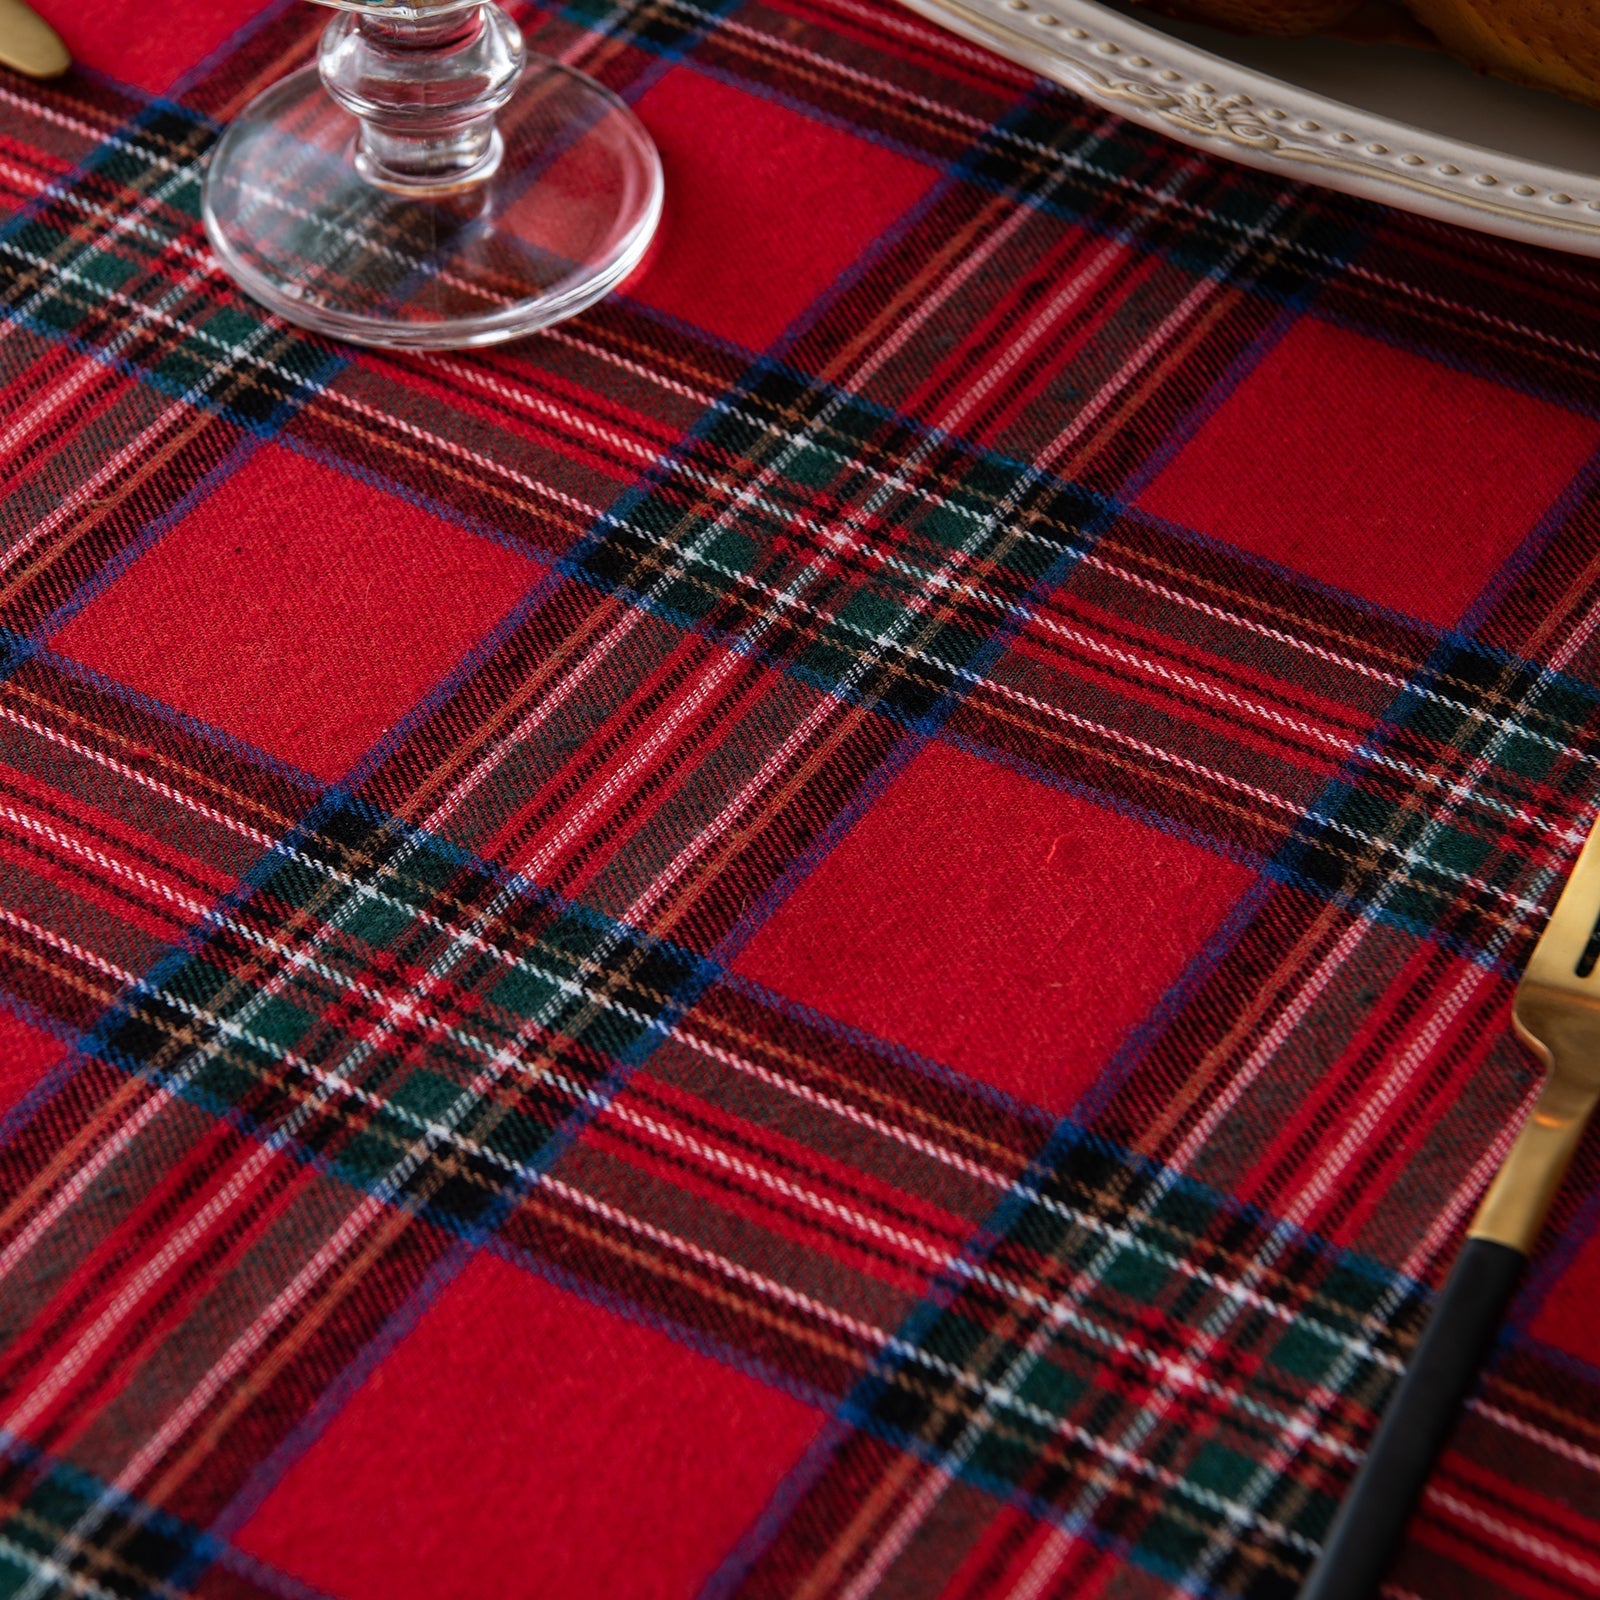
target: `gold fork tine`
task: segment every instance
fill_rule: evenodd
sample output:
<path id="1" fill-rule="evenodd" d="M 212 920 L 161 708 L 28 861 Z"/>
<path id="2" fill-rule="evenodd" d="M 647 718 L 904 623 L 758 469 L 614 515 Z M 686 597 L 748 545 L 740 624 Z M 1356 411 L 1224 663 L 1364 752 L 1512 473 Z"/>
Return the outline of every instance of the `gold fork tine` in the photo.
<path id="1" fill-rule="evenodd" d="M 1519 985 L 1512 1010 L 1515 1030 L 1547 1068 L 1542 1090 L 1477 1212 L 1460 1255 L 1364 1462 L 1330 1530 L 1300 1600 L 1368 1600 L 1376 1594 L 1439 1451 L 1485 1358 L 1547 1212 L 1600 1094 L 1600 826 L 1596 820 Z"/>

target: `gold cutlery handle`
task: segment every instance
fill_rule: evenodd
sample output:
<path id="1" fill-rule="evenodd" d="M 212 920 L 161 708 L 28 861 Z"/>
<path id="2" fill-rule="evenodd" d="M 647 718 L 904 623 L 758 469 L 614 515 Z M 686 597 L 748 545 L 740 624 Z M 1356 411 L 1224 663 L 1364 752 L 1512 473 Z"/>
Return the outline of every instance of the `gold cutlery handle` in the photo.
<path id="1" fill-rule="evenodd" d="M 1468 1237 L 1500 1242 L 1527 1254 L 1531 1249 L 1600 1094 L 1587 1083 L 1577 1081 L 1557 1068 L 1553 1070 L 1477 1212 Z"/>
<path id="2" fill-rule="evenodd" d="M 69 55 L 60 38 L 44 19 L 21 0 L 0 0 L 0 63 L 24 74 L 38 78 L 55 77 L 65 72 L 71 64 Z"/>

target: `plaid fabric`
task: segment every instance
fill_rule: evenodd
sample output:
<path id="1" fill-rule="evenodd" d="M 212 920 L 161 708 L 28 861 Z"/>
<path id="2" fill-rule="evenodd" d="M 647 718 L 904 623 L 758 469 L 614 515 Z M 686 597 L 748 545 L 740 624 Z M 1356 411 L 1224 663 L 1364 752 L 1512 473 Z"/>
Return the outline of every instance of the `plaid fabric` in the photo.
<path id="1" fill-rule="evenodd" d="M 249 95 L 308 58 L 322 16 L 302 6 L 54 5 L 85 68 L 51 85 L 0 78 L 0 672 L 0 1589 L 10 1597 L 835 1596 L 1290 1597 L 1313 1556 L 1533 1081 L 1506 1028 L 1513 984 L 1600 798 L 1598 269 L 1221 165 L 1121 123 L 878 0 L 587 0 L 523 18 L 538 46 L 597 75 L 636 105 L 665 152 L 671 197 L 659 249 L 626 291 L 570 324 L 492 353 L 406 359 L 338 348 L 267 318 L 215 269 L 196 220 L 204 153 Z M 1436 1473 L 1388 1592 L 1393 1599 L 1600 1594 L 1600 1153 L 1582 1153 L 1494 1358 Z"/>

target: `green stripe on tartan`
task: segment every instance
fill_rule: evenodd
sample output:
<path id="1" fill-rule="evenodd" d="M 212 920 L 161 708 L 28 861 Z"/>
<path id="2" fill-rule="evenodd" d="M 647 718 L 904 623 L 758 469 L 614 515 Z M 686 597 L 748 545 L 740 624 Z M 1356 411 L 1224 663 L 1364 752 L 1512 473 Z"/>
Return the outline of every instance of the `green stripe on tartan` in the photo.
<path id="1" fill-rule="evenodd" d="M 199 221 L 203 163 L 217 133 L 205 120 L 174 106 L 150 111 L 107 138 L 90 158 L 80 183 L 0 233 L 0 258 L 10 266 L 0 282 L 0 309 L 48 332 L 72 336 L 139 371 L 160 390 L 193 404 L 218 406 L 247 424 L 264 425 L 287 402 L 302 399 L 319 384 L 331 360 L 326 349 L 296 331 L 271 324 L 267 312 L 230 287 L 225 293 L 230 303 L 216 310 L 217 287 L 196 271 L 196 254 L 206 249 Z"/>
<path id="2" fill-rule="evenodd" d="M 1100 513 L 1096 500 L 1000 457 L 929 440 L 873 406 L 770 370 L 721 404 L 705 430 L 644 500 L 608 520 L 613 526 L 580 560 L 583 577 L 646 599 L 669 615 L 760 644 L 811 683 L 849 693 L 904 717 L 922 717 L 946 694 L 966 692 L 971 664 L 996 635 L 1014 626 L 1032 585 L 1083 541 L 1083 531 Z M 818 545 L 817 528 L 825 523 L 837 532 L 832 548 Z"/>
<path id="3" fill-rule="evenodd" d="M 1554 884 L 1575 850 L 1577 838 L 1545 818 L 1583 813 L 1600 779 L 1600 699 L 1581 685 L 1467 645 L 1451 646 L 1409 683 L 1344 775 L 1319 798 L 1281 860 L 1298 881 L 1337 895 L 1364 913 L 1384 916 L 1475 953 L 1518 964 L 1525 958 Z"/>
<path id="4" fill-rule="evenodd" d="M 1241 1210 L 1216 1192 L 1098 1144 L 1074 1142 L 1044 1177 L 1014 1193 L 1008 1222 L 990 1250 L 947 1279 L 950 1294 L 906 1328 L 872 1386 L 863 1424 L 967 1481 L 1038 1516 L 1127 1547 L 1133 1561 L 1164 1578 L 1243 1596 L 1292 1596 L 1330 1520 L 1355 1456 L 1350 1440 L 1365 1435 L 1389 1393 L 1426 1309 L 1417 1286 L 1367 1258 L 1333 1251 Z M 764 1559 L 790 1574 L 822 1552 L 784 1551 L 782 1537 Z M 804 1507 L 788 1525 L 797 1539 L 815 1534 Z M 1191 1365 L 1193 1350 L 1212 1339 L 1222 1344 L 1211 1360 Z M 1300 1441 L 1276 1469 L 1261 1464 L 1294 1437 Z M 825 1477 L 815 1493 L 825 1497 L 837 1490 Z M 886 1524 L 906 1502 L 880 1510 Z"/>
<path id="5" fill-rule="evenodd" d="M 423 835 L 402 835 L 345 806 L 324 817 L 317 829 L 276 850 L 248 902 L 216 917 L 212 936 L 126 1002 L 105 1032 L 104 1052 L 113 1062 L 162 1076 L 205 1105 L 241 1113 L 265 1132 L 289 1132 L 355 1185 L 381 1192 L 393 1187 L 466 1225 L 522 1184 L 554 1130 L 646 1039 L 698 971 L 694 961 L 580 907 L 554 908 L 517 886 L 506 887 Z M 407 1065 L 420 1050 L 428 1068 Z"/>

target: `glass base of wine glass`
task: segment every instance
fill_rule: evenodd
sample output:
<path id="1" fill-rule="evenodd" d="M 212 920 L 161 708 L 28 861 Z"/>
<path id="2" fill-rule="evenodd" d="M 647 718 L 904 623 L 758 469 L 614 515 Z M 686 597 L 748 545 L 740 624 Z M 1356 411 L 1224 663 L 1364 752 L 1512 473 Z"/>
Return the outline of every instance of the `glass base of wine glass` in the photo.
<path id="1" fill-rule="evenodd" d="M 498 115 L 488 156 L 461 181 L 388 187 L 364 169 L 356 119 L 330 96 L 315 66 L 286 77 L 249 103 L 212 153 L 201 206 L 208 238 L 224 266 L 250 295 L 292 322 L 348 341 L 390 348 L 461 348 L 507 340 L 572 315 L 606 295 L 639 263 L 655 230 L 662 204 L 662 173 L 654 143 L 631 110 L 611 92 L 575 69 L 534 56 Z"/>

